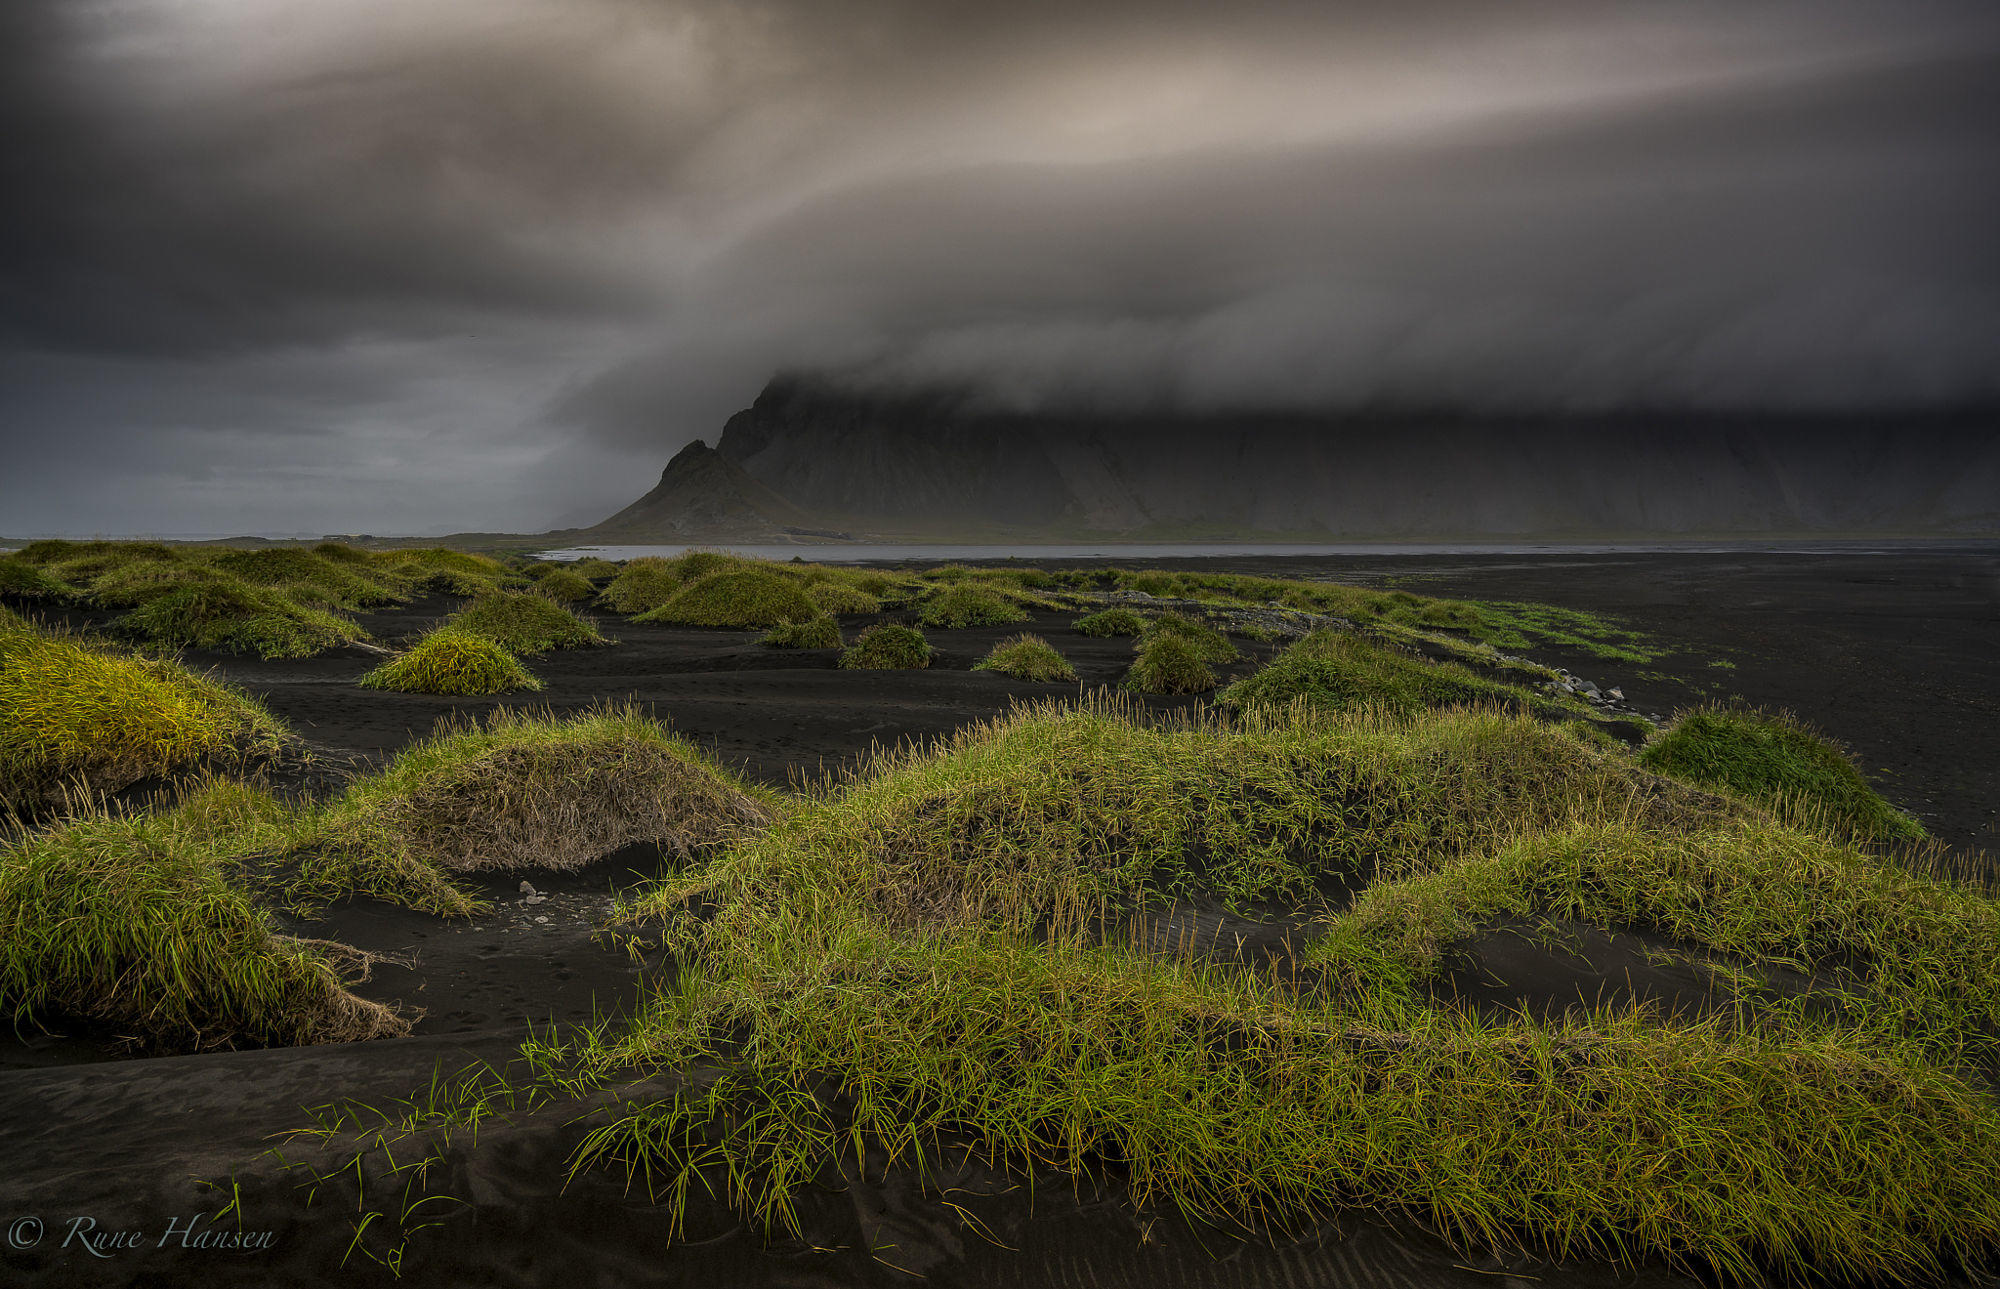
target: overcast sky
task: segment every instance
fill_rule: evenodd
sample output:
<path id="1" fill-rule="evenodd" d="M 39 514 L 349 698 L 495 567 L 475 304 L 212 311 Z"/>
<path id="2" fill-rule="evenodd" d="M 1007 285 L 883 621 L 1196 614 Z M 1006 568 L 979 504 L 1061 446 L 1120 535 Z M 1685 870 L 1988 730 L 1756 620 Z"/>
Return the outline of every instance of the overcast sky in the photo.
<path id="1" fill-rule="evenodd" d="M 6 0 L 0 7 L 0 534 L 531 530 L 596 519 L 642 492 L 678 445 L 715 434 L 778 368 L 823 367 L 864 385 L 954 382 L 1008 407 L 1334 409 L 1388 405 L 1516 412 L 1733 408 L 1914 410 L 2000 404 L 2000 5 L 1992 1 L 1388 0 L 1270 4 L 895 0 Z"/>

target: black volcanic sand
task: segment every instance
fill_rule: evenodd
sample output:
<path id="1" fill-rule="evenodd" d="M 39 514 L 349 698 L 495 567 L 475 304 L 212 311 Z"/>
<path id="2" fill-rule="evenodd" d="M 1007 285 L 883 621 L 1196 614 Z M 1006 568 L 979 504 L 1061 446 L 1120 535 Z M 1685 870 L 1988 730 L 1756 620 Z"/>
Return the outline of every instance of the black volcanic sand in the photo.
<path id="1" fill-rule="evenodd" d="M 362 901 L 295 929 L 391 955 L 356 992 L 423 1011 L 410 1038 L 336 1047 L 120 1060 L 90 1035 L 30 1036 L 0 1050 L 0 1223 L 40 1219 L 0 1244 L 0 1282 L 45 1285 L 391 1283 L 387 1271 L 348 1251 L 355 1218 L 351 1189 L 308 1209 L 265 1150 L 317 1105 L 343 1098 L 384 1106 L 474 1062 L 506 1063 L 531 1023 L 573 1025 L 626 1007 L 647 961 L 599 933 L 613 893 L 658 868 L 658 854 L 636 846 L 578 873 L 500 873 L 481 878 L 492 912 L 456 923 Z M 978 1167 L 941 1179 L 986 1235 L 906 1176 L 808 1191 L 805 1243 L 746 1231 L 710 1200 L 694 1204 L 689 1241 L 673 1246 L 643 1189 L 601 1172 L 563 1188 L 563 1161 L 587 1128 L 544 1116 L 481 1128 L 477 1149 L 454 1147 L 436 1189 L 470 1204 L 409 1244 L 406 1282 L 509 1285 L 745 1284 L 854 1285 L 929 1283 L 952 1285 L 1681 1285 L 1695 1282 L 1660 1269 L 1458 1256 L 1423 1234 L 1372 1216 L 1348 1215 L 1277 1238 L 1206 1229 L 1169 1213 L 1135 1212 L 1109 1177 L 1096 1192 L 1045 1179 L 1034 1191 Z M 1548 648 L 1531 654 L 1626 692 L 1640 711 L 1663 713 L 1710 696 L 1787 707 L 1859 751 L 1883 792 L 1953 844 L 1992 845 L 2000 740 L 2000 665 L 1991 642 L 2000 607 L 2000 550 L 1990 547 L 1877 554 L 1578 555 L 1115 561 L 1400 585 L 1431 594 L 1542 601 L 1622 616 L 1675 650 L 1641 667 Z M 1005 711 L 1014 698 L 1074 697 L 1080 686 L 1032 684 L 969 669 L 997 640 L 1030 629 L 1070 657 L 1086 688 L 1116 682 L 1131 656 L 1131 640 L 1083 638 L 1062 612 L 1010 627 L 929 633 L 939 653 L 929 671 L 841 672 L 835 651 L 765 650 L 756 633 L 647 627 L 605 616 L 618 645 L 530 659 L 546 689 L 497 702 L 571 710 L 628 698 L 645 705 L 725 763 L 775 785 L 854 764 L 871 746 L 939 735 Z M 1638 931 L 1508 923 L 1456 948 L 1438 991 L 1478 1007 L 1552 1013 L 1581 1002 L 1638 998 L 1667 1010 L 1697 1013 L 1717 1004 L 1705 971 Z M 263 699 L 336 763 L 374 764 L 451 714 L 484 712 L 495 702 L 361 691 L 352 682 L 380 658 L 348 650 L 296 663 L 194 655 Z M 1191 906 L 1160 916 L 1154 936 L 1261 966 L 1286 957 L 1301 920 L 1273 907 L 1252 918 Z M 234 1177 L 251 1231 L 272 1231 L 269 1249 L 226 1253 L 158 1243 L 169 1223 L 221 1205 L 197 1180 Z M 99 1258 L 62 1241 L 76 1218 L 144 1234 L 140 1245 Z M 417 634 L 455 604 L 438 599 L 365 620 L 382 640 Z M 1273 650 L 1253 643 L 1225 680 Z M 1773 980 L 1787 991 L 1811 991 L 1811 980 Z M 1161 710 L 1194 700 L 1153 698 Z"/>

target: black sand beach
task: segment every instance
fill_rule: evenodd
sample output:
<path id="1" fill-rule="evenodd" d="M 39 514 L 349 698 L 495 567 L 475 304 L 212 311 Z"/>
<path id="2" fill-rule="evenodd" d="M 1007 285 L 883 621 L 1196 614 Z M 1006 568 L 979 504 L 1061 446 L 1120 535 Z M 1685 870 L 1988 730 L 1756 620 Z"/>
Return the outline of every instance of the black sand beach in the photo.
<path id="1" fill-rule="evenodd" d="M 576 874 L 555 874 L 495 875 L 486 884 L 495 912 L 461 925 L 368 903 L 339 908 L 301 930 L 393 956 L 358 993 L 426 1010 L 410 1038 L 336 1047 L 111 1060 L 87 1036 L 27 1036 L 0 1049 L 0 1139 L 9 1146 L 0 1209 L 10 1235 L 0 1257 L 7 1283 L 57 1285 L 389 1282 L 390 1271 L 351 1252 L 353 1215 L 325 1202 L 308 1210 L 265 1149 L 307 1120 L 301 1109 L 341 1098 L 385 1104 L 474 1061 L 505 1062 L 531 1023 L 573 1024 L 614 1012 L 632 992 L 643 958 L 595 934 L 614 891 L 654 868 L 658 857 L 637 847 Z M 977 1164 L 942 1182 L 972 1221 L 920 1194 L 915 1179 L 822 1192 L 806 1208 L 806 1240 L 764 1241 L 712 1201 L 697 1204 L 688 1241 L 671 1245 L 647 1196 L 600 1172 L 562 1189 L 563 1161 L 585 1129 L 541 1123 L 484 1130 L 478 1151 L 453 1153 L 441 1190 L 468 1203 L 408 1245 L 407 1282 L 527 1285 L 726 1284 L 1161 1285 L 1661 1285 L 1693 1282 L 1658 1268 L 1464 1258 L 1425 1236 L 1366 1214 L 1343 1215 L 1311 1230 L 1244 1237 L 1123 1205 L 1114 1175 L 1093 1195 L 1056 1182 L 1035 1191 Z M 1822 553 L 1337 557 L 1156 563 L 1401 586 L 1433 595 L 1543 602 L 1620 617 L 1672 650 L 1639 666 L 1549 648 L 1533 655 L 1624 692 L 1635 711 L 1660 715 L 1713 698 L 1788 709 L 1857 752 L 1881 792 L 1954 848 L 2000 848 L 2000 650 L 2000 547 L 1989 545 Z M 1071 658 L 1086 688 L 1114 682 L 1131 654 L 1129 640 L 1087 640 L 1054 613 L 1020 626 L 933 633 L 940 653 L 926 672 L 841 672 L 834 652 L 762 649 L 755 633 L 650 627 L 604 618 L 617 647 L 552 653 L 534 663 L 545 691 L 501 701 L 566 710 L 631 698 L 725 762 L 774 785 L 852 765 L 872 746 L 932 737 L 1005 710 L 1013 699 L 1072 696 L 1078 686 L 1029 684 L 969 668 L 998 639 L 1025 629 L 1046 633 Z M 483 710 L 495 701 L 372 692 L 352 684 L 377 658 L 348 649 L 297 663 L 192 655 L 263 699 L 332 761 L 377 762 L 452 713 Z M 1451 980 L 1481 1004 L 1558 1010 L 1572 1001 L 1638 996 L 1699 1009 L 1698 989 L 1648 958 L 1638 937 L 1594 934 L 1554 949 L 1499 935 L 1465 947 Z M 266 1249 L 187 1248 L 178 1230 L 222 1201 L 199 1181 L 233 1184 L 241 1185 L 243 1230 L 271 1233 Z M 454 605 L 438 599 L 364 621 L 383 640 L 415 633 Z M 80 1222 L 141 1234 L 134 1247 L 84 1250 Z"/>

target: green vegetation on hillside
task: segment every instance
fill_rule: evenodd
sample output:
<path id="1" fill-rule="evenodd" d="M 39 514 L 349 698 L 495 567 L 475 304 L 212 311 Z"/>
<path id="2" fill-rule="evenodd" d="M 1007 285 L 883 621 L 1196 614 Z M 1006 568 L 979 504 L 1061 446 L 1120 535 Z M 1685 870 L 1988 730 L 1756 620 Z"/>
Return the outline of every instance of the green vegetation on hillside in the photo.
<path id="1" fill-rule="evenodd" d="M 779 648 L 826 649 L 843 647 L 844 643 L 838 623 L 832 616 L 824 615 L 802 622 L 782 624 L 767 632 L 760 642 L 765 646 Z"/>

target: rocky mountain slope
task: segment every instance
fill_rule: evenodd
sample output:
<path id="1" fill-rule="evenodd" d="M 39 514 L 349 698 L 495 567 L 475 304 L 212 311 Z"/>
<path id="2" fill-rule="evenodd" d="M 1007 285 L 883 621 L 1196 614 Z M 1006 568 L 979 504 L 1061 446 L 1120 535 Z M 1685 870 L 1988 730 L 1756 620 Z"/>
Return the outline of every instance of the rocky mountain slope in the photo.
<path id="1" fill-rule="evenodd" d="M 916 537 L 1015 536 L 1429 538 L 1740 535 L 1825 533 L 1968 534 L 2000 532 L 2000 418 L 1853 419 L 1640 417 L 1510 421 L 1412 417 L 1018 415 L 977 410 L 946 394 L 871 396 L 807 378 L 773 380 L 753 405 L 729 419 L 715 449 L 690 444 L 649 496 L 591 531 L 593 536 L 738 538 L 812 528 Z"/>

